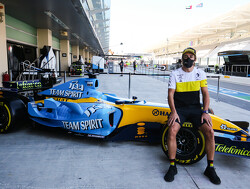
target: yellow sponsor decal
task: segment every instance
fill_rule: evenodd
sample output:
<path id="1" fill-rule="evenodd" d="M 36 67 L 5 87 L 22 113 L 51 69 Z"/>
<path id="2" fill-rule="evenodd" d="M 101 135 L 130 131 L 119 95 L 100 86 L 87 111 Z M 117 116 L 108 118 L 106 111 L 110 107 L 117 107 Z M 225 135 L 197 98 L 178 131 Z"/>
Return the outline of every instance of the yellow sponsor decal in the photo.
<path id="1" fill-rule="evenodd" d="M 165 140 L 166 133 L 168 129 L 168 127 L 166 127 L 163 132 L 162 137 L 162 144 L 165 144 L 163 145 L 164 151 L 166 151 L 168 150 L 167 147 Z"/>
<path id="2" fill-rule="evenodd" d="M 205 149 L 205 140 L 204 136 L 200 130 L 198 132 L 200 133 L 201 139 L 203 143 L 201 151 L 199 155 L 201 156 L 203 153 Z M 198 137 L 197 140 L 198 144 L 200 144 L 200 141 Z"/>
<path id="3" fill-rule="evenodd" d="M 135 138 L 147 138 L 149 136 L 145 135 L 140 135 L 142 136 L 135 136 Z"/>
<path id="4" fill-rule="evenodd" d="M 137 123 L 138 126 L 144 126 L 146 124 L 144 123 L 140 122 L 142 123 Z"/>
<path id="5" fill-rule="evenodd" d="M 67 102 L 69 100 L 66 98 L 58 98 L 54 97 L 53 99 L 57 101 L 63 101 Z"/>
<path id="6" fill-rule="evenodd" d="M 176 159 L 176 162 L 178 162 L 182 164 L 187 164 L 191 162 L 191 159 L 186 160 Z"/>
<path id="7" fill-rule="evenodd" d="M 238 155 L 243 156 L 250 157 L 250 150 L 246 150 L 245 148 L 241 149 L 236 147 L 238 146 L 228 146 L 224 144 L 216 144 L 216 149 L 214 149 L 218 152 L 226 153 L 234 155 Z"/>
<path id="8" fill-rule="evenodd" d="M 9 128 L 11 121 L 11 116 L 10 111 L 6 104 L 5 104 L 2 102 L 0 102 L 0 105 L 5 107 L 7 111 L 9 119 L 8 122 L 7 126 L 5 128 L 1 129 L 1 132 L 4 132 L 5 129 L 5 131 Z"/>
<path id="9" fill-rule="evenodd" d="M 182 126 L 185 127 L 192 128 L 193 127 L 192 123 L 188 122 L 184 122 Z"/>
<path id="10" fill-rule="evenodd" d="M 143 127 L 138 127 L 137 129 L 137 133 L 138 135 L 142 135 L 145 134 L 145 128 Z"/>
<path id="11" fill-rule="evenodd" d="M 8 113 L 9 119 L 7 127 L 4 129 L 7 130 L 10 125 L 11 121 L 11 116 L 9 108 L 8 109 L 7 105 L 4 104 L 4 106 L 6 109 Z"/>
<path id="12" fill-rule="evenodd" d="M 247 137 L 246 139 L 247 135 L 243 134 L 241 134 L 241 141 L 247 141 Z"/>
<path id="13" fill-rule="evenodd" d="M 19 82 L 15 83 L 17 84 L 17 89 L 21 89 L 26 90 L 36 88 L 40 88 L 42 87 L 42 83 L 39 81 L 21 81 L 23 82 Z"/>

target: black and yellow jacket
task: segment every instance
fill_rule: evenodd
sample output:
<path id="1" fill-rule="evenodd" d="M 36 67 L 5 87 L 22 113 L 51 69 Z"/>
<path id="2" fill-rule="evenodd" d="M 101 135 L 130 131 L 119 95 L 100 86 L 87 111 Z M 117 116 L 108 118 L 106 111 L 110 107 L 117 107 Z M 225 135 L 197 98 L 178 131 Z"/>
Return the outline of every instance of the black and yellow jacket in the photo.
<path id="1" fill-rule="evenodd" d="M 174 100 L 176 109 L 177 108 L 178 108 L 195 105 L 200 106 L 200 88 L 203 87 L 207 87 L 207 79 L 204 71 L 195 67 L 192 72 L 186 72 L 181 68 L 178 69 L 173 71 L 170 76 L 169 81 L 168 88 L 175 89 Z"/>

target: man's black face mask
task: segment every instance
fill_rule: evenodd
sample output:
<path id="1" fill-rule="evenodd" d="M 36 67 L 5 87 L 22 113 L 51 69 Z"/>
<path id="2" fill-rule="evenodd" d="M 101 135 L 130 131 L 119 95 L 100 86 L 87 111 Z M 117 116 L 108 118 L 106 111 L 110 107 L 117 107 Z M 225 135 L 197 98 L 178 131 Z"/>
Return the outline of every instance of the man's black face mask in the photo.
<path id="1" fill-rule="evenodd" d="M 183 59 L 183 65 L 187 68 L 191 68 L 194 62 L 194 60 L 192 60 L 188 57 L 187 59 Z"/>

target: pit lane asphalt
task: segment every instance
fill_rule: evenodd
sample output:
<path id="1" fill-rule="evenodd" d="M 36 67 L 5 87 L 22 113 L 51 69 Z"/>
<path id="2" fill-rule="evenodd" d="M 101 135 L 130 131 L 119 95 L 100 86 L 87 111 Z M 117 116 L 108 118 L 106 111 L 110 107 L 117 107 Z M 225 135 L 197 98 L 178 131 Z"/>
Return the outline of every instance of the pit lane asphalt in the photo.
<path id="1" fill-rule="evenodd" d="M 216 170 L 222 181 L 222 184 L 218 186 L 213 184 L 203 175 L 206 165 L 206 158 L 195 164 L 187 166 L 178 165 L 178 173 L 172 183 L 166 183 L 163 178 L 169 166 L 169 163 L 159 144 L 152 144 L 141 142 L 111 142 L 103 141 L 99 139 L 82 137 L 69 134 L 60 129 L 42 128 L 31 128 L 26 124 L 19 129 L 11 133 L 0 135 L 0 188 L 7 188 L 11 189 L 20 188 L 68 188 L 72 189 L 79 188 L 108 189 L 112 188 L 117 189 L 173 188 L 177 189 L 190 188 L 248 188 L 250 177 L 249 171 L 250 165 L 250 160 L 217 154 L 215 156 L 215 163 Z M 139 100 L 144 100 L 153 102 L 166 103 L 167 93 L 167 87 L 166 83 L 155 77 L 141 76 L 131 76 L 131 96 L 137 96 Z M 98 78 L 100 82 L 99 91 L 113 93 L 121 97 L 128 97 L 128 76 L 110 75 L 100 75 Z M 250 121 L 250 111 L 245 110 L 223 102 L 217 102 L 211 98 L 211 105 L 218 116 L 228 119 Z M 67 78 L 68 81 L 76 78 Z"/>
<path id="2" fill-rule="evenodd" d="M 234 91 L 237 91 L 243 93 L 247 96 L 247 99 L 249 99 L 250 90 L 250 86 L 249 83 L 234 83 L 230 82 L 220 81 L 220 90 L 225 89 L 230 92 L 226 94 L 222 92 L 219 93 L 219 101 L 225 102 L 243 109 L 250 111 L 250 100 L 245 100 L 241 98 L 237 98 L 237 94 L 233 96 Z M 218 83 L 217 79 L 208 79 L 208 86 L 211 86 L 216 88 L 216 91 L 217 91 L 217 83 Z M 215 99 L 217 99 L 217 92 L 209 91 L 211 97 Z M 250 82 L 250 77 L 249 80 Z M 222 75 L 221 77 L 223 77 Z"/>

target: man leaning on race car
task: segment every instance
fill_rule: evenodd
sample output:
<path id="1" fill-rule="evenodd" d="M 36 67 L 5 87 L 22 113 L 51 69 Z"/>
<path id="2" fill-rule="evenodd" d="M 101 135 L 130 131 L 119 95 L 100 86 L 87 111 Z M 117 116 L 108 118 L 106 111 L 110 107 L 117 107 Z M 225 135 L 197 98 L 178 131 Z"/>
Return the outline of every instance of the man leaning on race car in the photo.
<path id="1" fill-rule="evenodd" d="M 176 136 L 181 127 L 186 120 L 193 123 L 194 128 L 198 129 L 204 134 L 205 138 L 205 148 L 207 155 L 207 166 L 204 174 L 209 178 L 212 183 L 216 184 L 220 184 L 221 182 L 220 178 L 216 174 L 213 164 L 215 149 L 215 144 L 214 135 L 211 118 L 208 113 L 209 103 L 209 95 L 207 85 L 207 80 L 204 71 L 199 69 L 195 67 L 196 55 L 196 50 L 190 47 L 185 49 L 182 54 L 182 67 L 177 69 L 172 72 L 169 79 L 168 90 L 168 101 L 171 111 L 168 121 L 168 125 L 169 125 L 167 141 L 169 159 L 170 161 L 170 165 L 169 169 L 164 178 L 168 182 L 172 182 L 177 172 L 176 162 L 175 162 L 177 146 L 176 141 Z M 200 89 L 201 89 L 203 101 L 203 110 L 201 109 L 200 98 Z"/>

